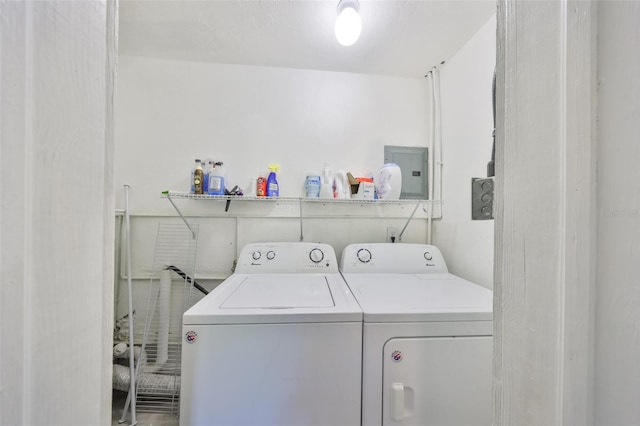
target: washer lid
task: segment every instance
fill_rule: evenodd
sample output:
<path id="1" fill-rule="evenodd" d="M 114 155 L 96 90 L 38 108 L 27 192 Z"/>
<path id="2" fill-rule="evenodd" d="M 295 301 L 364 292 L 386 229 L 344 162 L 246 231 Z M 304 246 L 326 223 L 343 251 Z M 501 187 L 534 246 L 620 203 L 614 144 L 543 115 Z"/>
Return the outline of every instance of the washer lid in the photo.
<path id="1" fill-rule="evenodd" d="M 340 273 L 330 274 L 291 274 L 234 274 L 185 312 L 183 316 L 183 324 L 219 325 L 226 324 L 268 324 L 291 323 L 362 322 L 362 311 Z"/>
<path id="2" fill-rule="evenodd" d="M 493 298 L 492 291 L 451 274 L 376 274 L 344 273 L 344 277 L 363 310 L 365 322 L 403 322 L 492 320 L 492 312 Z"/>
<path id="3" fill-rule="evenodd" d="M 273 276 L 247 276 L 238 285 L 233 293 L 219 306 L 223 309 L 250 309 L 254 308 L 269 309 L 304 308 L 331 307 L 335 306 L 326 276 L 320 275 L 305 276 L 297 274 L 293 275 Z"/>

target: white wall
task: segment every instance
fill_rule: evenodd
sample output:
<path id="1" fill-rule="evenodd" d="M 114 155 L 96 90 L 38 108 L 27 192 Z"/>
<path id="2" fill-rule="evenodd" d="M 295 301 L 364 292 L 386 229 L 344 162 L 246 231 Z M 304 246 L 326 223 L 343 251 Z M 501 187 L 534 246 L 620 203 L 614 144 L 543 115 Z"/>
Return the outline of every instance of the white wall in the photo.
<path id="1" fill-rule="evenodd" d="M 596 325 L 596 376 L 595 391 L 596 411 L 595 424 L 640 425 L 640 409 L 637 402 L 640 398 L 640 357 L 639 332 L 640 314 L 640 288 L 638 284 L 640 275 L 640 173 L 638 166 L 640 155 L 640 50 L 638 45 L 640 22 L 640 2 L 599 2 L 598 19 L 598 183 L 598 231 Z"/>
<path id="2" fill-rule="evenodd" d="M 443 156 L 443 218 L 434 222 L 434 240 L 442 251 L 452 272 L 489 288 L 493 288 L 493 220 L 471 220 L 471 177 L 486 177 L 487 164 L 491 157 L 493 124 L 492 109 L 492 85 L 496 54 L 496 20 L 494 15 L 440 71 L 441 79 Z"/>
<path id="3" fill-rule="evenodd" d="M 0 219 L 0 425 L 87 425 L 109 424 L 111 413 L 111 350 L 113 291 L 113 86 L 116 37 L 115 31 L 116 3 L 104 1 L 73 1 L 69 2 L 0 2 L 0 124 L 0 192 L 1 196 Z"/>
<path id="4" fill-rule="evenodd" d="M 122 183 L 130 183 L 136 195 L 132 201 L 132 212 L 167 212 L 168 203 L 158 197 L 162 190 L 188 191 L 190 170 L 194 159 L 210 157 L 224 162 L 229 174 L 228 188 L 236 184 L 246 188 L 251 178 L 266 174 L 269 162 L 282 165 L 278 178 L 282 196 L 300 196 L 306 174 L 321 171 L 325 162 L 335 170 L 347 170 L 358 176 L 377 171 L 383 163 L 383 145 L 425 146 L 428 139 L 429 94 L 426 79 L 412 79 L 307 70 L 216 64 L 121 56 L 119 61 L 116 139 L 116 187 L 120 190 Z"/>

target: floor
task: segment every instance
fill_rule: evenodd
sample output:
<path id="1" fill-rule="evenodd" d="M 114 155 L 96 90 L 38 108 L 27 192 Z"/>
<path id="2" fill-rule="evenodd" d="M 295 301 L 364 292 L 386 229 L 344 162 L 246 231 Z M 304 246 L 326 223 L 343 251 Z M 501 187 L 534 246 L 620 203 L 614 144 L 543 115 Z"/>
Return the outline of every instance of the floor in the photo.
<path id="1" fill-rule="evenodd" d="M 179 420 L 177 416 L 166 414 L 142 412 L 136 412 L 136 416 L 137 426 L 179 426 Z M 124 405 L 126 401 L 127 393 L 118 391 L 113 391 L 112 418 L 111 426 L 130 425 L 131 420 L 130 415 L 130 409 L 128 412 L 124 423 L 119 423 L 119 421 L 122 416 Z"/>

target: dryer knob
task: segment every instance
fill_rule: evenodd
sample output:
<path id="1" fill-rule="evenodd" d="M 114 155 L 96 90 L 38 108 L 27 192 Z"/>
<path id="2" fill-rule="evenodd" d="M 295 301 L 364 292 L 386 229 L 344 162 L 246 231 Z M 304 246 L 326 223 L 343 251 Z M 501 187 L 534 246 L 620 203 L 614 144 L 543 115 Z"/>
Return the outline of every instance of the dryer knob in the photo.
<path id="1" fill-rule="evenodd" d="M 266 256 L 268 260 L 272 260 L 274 259 L 276 255 L 274 251 L 271 251 L 267 252 Z"/>
<path id="2" fill-rule="evenodd" d="M 357 257 L 359 261 L 363 263 L 367 263 L 371 261 L 372 257 L 371 252 L 367 249 L 359 249 L 357 253 Z"/>
<path id="3" fill-rule="evenodd" d="M 258 251 L 254 251 L 252 254 L 252 258 L 255 260 L 257 260 L 261 258 L 261 253 Z"/>
<path id="4" fill-rule="evenodd" d="M 433 258 L 432 254 L 430 252 L 426 252 L 424 253 L 424 257 L 427 261 L 431 261 Z"/>
<path id="5" fill-rule="evenodd" d="M 317 263 L 321 262 L 324 258 L 324 254 L 322 250 L 318 248 L 315 248 L 310 251 L 309 256 L 310 260 L 315 263 Z"/>

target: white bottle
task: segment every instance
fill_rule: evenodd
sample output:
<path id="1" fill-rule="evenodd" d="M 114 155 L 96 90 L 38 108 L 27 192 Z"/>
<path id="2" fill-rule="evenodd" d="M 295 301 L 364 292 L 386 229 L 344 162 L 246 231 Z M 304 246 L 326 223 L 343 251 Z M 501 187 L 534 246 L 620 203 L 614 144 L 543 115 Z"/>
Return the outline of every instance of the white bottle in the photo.
<path id="1" fill-rule="evenodd" d="M 251 197 L 256 197 L 257 195 L 257 180 L 255 179 L 251 179 L 250 182 L 248 189 L 244 192 L 244 196 Z"/>
<path id="2" fill-rule="evenodd" d="M 325 163 L 323 173 L 321 179 L 321 184 L 319 198 L 323 199 L 334 198 L 333 189 L 333 175 L 329 166 Z"/>
<path id="3" fill-rule="evenodd" d="M 334 174 L 334 183 L 335 189 L 334 194 L 334 198 L 341 199 L 347 199 L 351 198 L 351 190 L 348 178 L 346 172 L 342 171 L 339 171 Z"/>
<path id="4" fill-rule="evenodd" d="M 394 163 L 385 163 L 379 171 L 378 175 L 374 181 L 378 195 L 380 199 L 395 200 L 400 198 L 402 182 L 402 176 L 400 167 Z"/>

